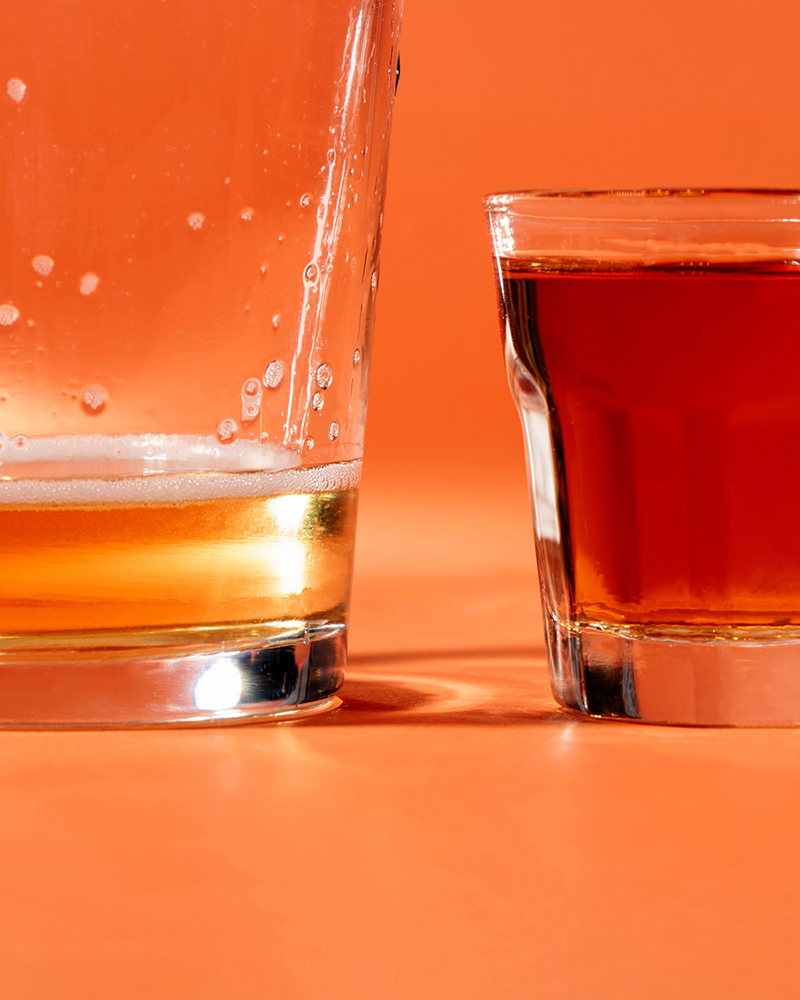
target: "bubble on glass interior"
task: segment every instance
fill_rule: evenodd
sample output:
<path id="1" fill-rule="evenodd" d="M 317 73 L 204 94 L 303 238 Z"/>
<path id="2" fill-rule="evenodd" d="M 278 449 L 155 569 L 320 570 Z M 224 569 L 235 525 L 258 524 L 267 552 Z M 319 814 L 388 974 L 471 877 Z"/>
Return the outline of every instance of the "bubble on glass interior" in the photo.
<path id="1" fill-rule="evenodd" d="M 318 267 L 313 261 L 306 266 L 304 273 L 304 278 L 307 283 L 312 283 L 316 281 L 318 277 Z"/>
<path id="2" fill-rule="evenodd" d="M 300 197 L 300 203 L 301 207 L 308 207 L 311 203 L 312 198 L 310 194 L 306 193 Z"/>
<path id="3" fill-rule="evenodd" d="M 103 387 L 96 384 L 86 386 L 82 391 L 81 396 L 81 403 L 84 410 L 90 414 L 97 414 L 104 409 L 107 402 L 107 395 Z"/>
<path id="4" fill-rule="evenodd" d="M 19 78 L 13 77 L 7 80 L 6 89 L 7 96 L 13 101 L 18 104 L 24 99 L 27 89 L 27 85 Z"/>
<path id="5" fill-rule="evenodd" d="M 11 439 L 10 443 L 16 450 L 23 451 L 29 447 L 29 439 L 23 435 L 18 435 Z"/>
<path id="6" fill-rule="evenodd" d="M 31 261 L 31 266 L 36 273 L 44 277 L 48 276 L 52 272 L 55 261 L 49 256 L 44 254 L 40 254 L 33 257 Z"/>
<path id="7" fill-rule="evenodd" d="M 324 403 L 324 399 L 321 392 L 315 392 L 312 398 L 312 406 L 315 411 L 319 411 L 323 409 Z"/>
<path id="8" fill-rule="evenodd" d="M 353 368 L 357 367 L 361 359 L 361 356 L 359 348 L 356 348 L 353 355 Z"/>
<path id="9" fill-rule="evenodd" d="M 307 437 L 305 441 L 305 447 L 309 450 L 313 450 L 315 443 L 313 437 Z"/>
<path id="10" fill-rule="evenodd" d="M 233 442 L 236 438 L 239 429 L 236 421 L 230 418 L 226 418 L 221 421 L 216 430 L 216 435 L 219 441 L 224 444 Z"/>
<path id="11" fill-rule="evenodd" d="M 326 389 L 333 383 L 333 373 L 331 367 L 326 363 L 324 363 L 319 365 L 315 372 L 315 376 L 317 384 L 321 389 Z"/>
<path id="12" fill-rule="evenodd" d="M 260 411 L 263 392 L 259 379 L 252 377 L 245 380 L 241 392 L 241 401 L 242 405 L 241 418 L 243 422 L 255 419 L 258 415 Z"/>
<path id="13" fill-rule="evenodd" d="M 333 420 L 329 427 L 329 437 L 331 441 L 335 441 L 339 435 L 340 426 L 338 420 Z"/>
<path id="14" fill-rule="evenodd" d="M 202 230 L 205 222 L 205 217 L 203 213 L 199 212 L 192 212 L 187 218 L 187 222 L 191 230 L 196 231 Z"/>
<path id="15" fill-rule="evenodd" d="M 266 367 L 263 377 L 263 384 L 268 388 L 277 388 L 283 380 L 285 367 L 281 360 L 273 360 Z"/>
<path id="16" fill-rule="evenodd" d="M 240 221 L 247 222 L 252 221 L 255 215 L 255 211 L 251 206 L 247 206 L 242 208 L 239 214 Z"/>
<path id="17" fill-rule="evenodd" d="M 79 291 L 82 296 L 91 296 L 97 289 L 101 280 L 98 275 L 91 272 L 87 272 L 80 278 L 79 285 Z"/>
<path id="18" fill-rule="evenodd" d="M 12 326 L 18 319 L 20 314 L 18 309 L 13 305 L 9 303 L 0 305 L 0 326 Z"/>

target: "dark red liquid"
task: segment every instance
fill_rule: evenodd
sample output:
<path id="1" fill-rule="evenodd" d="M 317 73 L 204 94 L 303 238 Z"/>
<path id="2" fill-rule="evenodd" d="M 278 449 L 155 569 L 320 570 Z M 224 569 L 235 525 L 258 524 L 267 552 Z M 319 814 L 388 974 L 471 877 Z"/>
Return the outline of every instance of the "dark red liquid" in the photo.
<path id="1" fill-rule="evenodd" d="M 536 274 L 517 263 L 503 275 L 503 295 L 518 355 L 550 402 L 563 497 L 562 531 L 571 550 L 571 579 L 575 617 L 606 621 L 699 625 L 800 625 L 800 276 L 787 270 L 765 273 L 747 265 L 723 269 Z"/>

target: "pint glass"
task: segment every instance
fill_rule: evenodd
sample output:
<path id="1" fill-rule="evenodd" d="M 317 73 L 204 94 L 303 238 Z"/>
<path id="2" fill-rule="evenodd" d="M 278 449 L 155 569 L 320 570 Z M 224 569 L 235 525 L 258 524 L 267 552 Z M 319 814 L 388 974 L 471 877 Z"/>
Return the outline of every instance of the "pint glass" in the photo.
<path id="1" fill-rule="evenodd" d="M 222 721 L 250 717 L 290 717 L 331 705 L 342 677 L 391 107 L 395 88 L 399 11 L 391 0 L 41 0 L 8 8 L 0 57 L 0 360 L 0 724 L 99 725 Z"/>
<path id="2" fill-rule="evenodd" d="M 689 724 L 797 724 L 800 720 L 800 196 L 797 192 L 623 191 L 514 194 L 491 196 L 486 203 L 494 246 L 509 380 L 520 411 L 528 455 L 545 623 L 554 693 L 561 703 L 595 715 Z"/>

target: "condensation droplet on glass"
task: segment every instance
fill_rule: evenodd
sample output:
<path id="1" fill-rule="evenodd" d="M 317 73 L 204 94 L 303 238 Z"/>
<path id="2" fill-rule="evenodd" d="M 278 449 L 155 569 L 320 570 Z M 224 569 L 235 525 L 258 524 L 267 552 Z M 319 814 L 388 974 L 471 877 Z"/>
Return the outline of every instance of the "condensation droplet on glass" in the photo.
<path id="1" fill-rule="evenodd" d="M 94 293 L 98 288 L 100 281 L 98 275 L 88 272 L 82 276 L 79 283 L 79 293 L 85 296 L 88 296 Z"/>
<path id="2" fill-rule="evenodd" d="M 315 443 L 313 437 L 308 437 L 305 441 L 305 447 L 309 450 L 313 450 Z"/>
<path id="3" fill-rule="evenodd" d="M 282 243 L 283 242 L 285 238 L 285 234 L 282 233 L 278 235 L 277 239 L 278 243 Z"/>
<path id="4" fill-rule="evenodd" d="M 199 212 L 192 212 L 187 218 L 187 222 L 190 228 L 194 231 L 199 231 L 202 229 L 205 222 L 205 217 L 203 213 Z"/>
<path id="5" fill-rule="evenodd" d="M 16 322 L 19 317 L 19 311 L 16 307 L 9 303 L 0 305 L 0 326 L 10 326 Z"/>
<path id="6" fill-rule="evenodd" d="M 312 262 L 307 265 L 304 271 L 304 278 L 308 283 L 312 283 L 316 281 L 318 277 L 318 269 L 316 264 Z"/>
<path id="7" fill-rule="evenodd" d="M 245 380 L 243 384 L 241 392 L 242 412 L 242 421 L 247 421 L 255 419 L 259 415 L 263 392 L 260 380 L 254 376 Z"/>
<path id="8" fill-rule="evenodd" d="M 315 411 L 319 411 L 323 409 L 324 403 L 324 398 L 320 392 L 316 392 L 312 398 L 312 406 Z"/>
<path id="9" fill-rule="evenodd" d="M 35 321 L 32 319 L 27 319 L 26 323 L 29 328 L 34 328 L 35 326 Z"/>
<path id="10" fill-rule="evenodd" d="M 335 441 L 339 435 L 340 426 L 338 420 L 333 420 L 330 425 L 329 430 L 329 437 L 331 441 Z"/>
<path id="11" fill-rule="evenodd" d="M 282 382 L 284 375 L 284 363 L 279 360 L 274 360 L 267 365 L 263 377 L 263 382 L 266 387 L 271 388 L 276 388 Z"/>
<path id="12" fill-rule="evenodd" d="M 216 435 L 219 441 L 224 444 L 230 443 L 235 439 L 238 432 L 238 426 L 235 420 L 227 418 L 221 421 L 216 430 Z"/>
<path id="13" fill-rule="evenodd" d="M 252 207 L 246 206 L 240 211 L 239 215 L 240 219 L 244 222 L 249 222 L 254 218 L 255 212 Z"/>
<path id="14" fill-rule="evenodd" d="M 226 185 L 230 184 L 231 178 L 229 177 L 225 177 L 223 183 Z"/>
<path id="15" fill-rule="evenodd" d="M 31 263 L 33 270 L 38 274 L 42 276 L 47 276 L 52 272 L 54 265 L 54 261 L 50 256 L 43 254 L 33 256 Z"/>
<path id="16" fill-rule="evenodd" d="M 26 84 L 20 78 L 12 77 L 6 82 L 6 93 L 11 100 L 18 104 L 22 101 L 25 96 L 27 88 Z"/>
<path id="17" fill-rule="evenodd" d="M 335 159 L 336 155 L 335 150 L 332 148 L 327 151 L 327 159 L 329 163 L 333 163 Z"/>
<path id="18" fill-rule="evenodd" d="M 280 322 L 280 314 L 277 313 L 273 315 L 271 322 L 274 329 L 278 329 Z"/>
<path id="19" fill-rule="evenodd" d="M 11 444 L 16 450 L 23 451 L 28 448 L 29 444 L 28 438 L 23 435 L 18 435 L 11 439 Z"/>
<path id="20" fill-rule="evenodd" d="M 356 348 L 353 355 L 353 366 L 355 369 L 358 365 L 361 357 L 359 348 Z"/>
<path id="21" fill-rule="evenodd" d="M 103 387 L 95 384 L 86 386 L 81 393 L 81 399 L 82 405 L 85 411 L 91 414 L 99 413 L 105 406 L 107 401 L 105 391 Z"/>
<path id="22" fill-rule="evenodd" d="M 311 195 L 305 192 L 300 199 L 300 203 L 301 207 L 308 207 L 311 203 Z"/>
<path id="23" fill-rule="evenodd" d="M 259 267 L 260 273 L 263 275 L 265 275 L 268 269 L 268 265 L 267 262 L 263 262 Z"/>
<path id="24" fill-rule="evenodd" d="M 324 363 L 319 365 L 315 374 L 317 385 L 322 389 L 326 389 L 332 384 L 333 378 L 333 373 L 331 368 L 328 364 Z"/>

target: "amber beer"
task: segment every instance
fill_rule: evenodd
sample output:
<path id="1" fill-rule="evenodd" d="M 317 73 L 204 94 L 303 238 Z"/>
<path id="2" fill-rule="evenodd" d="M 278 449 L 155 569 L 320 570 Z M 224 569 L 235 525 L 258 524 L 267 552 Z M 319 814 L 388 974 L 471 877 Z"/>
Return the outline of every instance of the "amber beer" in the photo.
<path id="1" fill-rule="evenodd" d="M 149 632 L 151 642 L 184 644 L 213 626 L 218 640 L 261 635 L 266 640 L 303 622 L 344 626 L 350 586 L 359 462 L 323 468 L 277 472 L 208 473 L 69 479 L 21 479 L 0 481 L 0 636 L 17 646 L 60 639 L 66 646 L 84 632 L 97 644 L 131 643 L 129 631 Z"/>
<path id="2" fill-rule="evenodd" d="M 549 406 L 560 507 L 559 514 L 572 622 L 614 631 L 656 630 L 663 635 L 717 639 L 800 635 L 800 470 L 800 276 L 794 263 L 739 261 L 725 264 L 606 267 L 590 260 L 549 261 L 521 256 L 501 261 L 503 301 L 515 352 Z"/>

